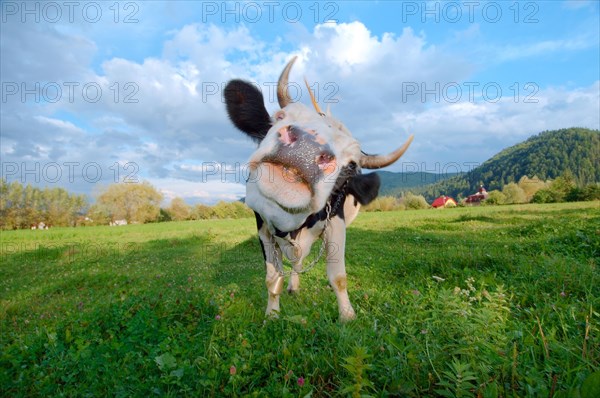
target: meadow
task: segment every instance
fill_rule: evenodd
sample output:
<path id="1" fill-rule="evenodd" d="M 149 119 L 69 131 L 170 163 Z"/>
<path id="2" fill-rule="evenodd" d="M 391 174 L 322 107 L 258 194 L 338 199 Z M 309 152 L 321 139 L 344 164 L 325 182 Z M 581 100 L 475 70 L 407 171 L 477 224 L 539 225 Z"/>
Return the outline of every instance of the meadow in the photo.
<path id="1" fill-rule="evenodd" d="M 266 294 L 263 261 L 253 219 L 189 221 L 115 227 L 60 228 L 1 232 L 2 257 L 0 267 L 0 397 L 66 396 L 71 397 L 206 397 L 233 396 L 284 397 L 390 396 L 409 397 L 599 397 L 600 386 L 600 202 L 362 213 L 348 230 L 346 257 L 350 298 L 356 310 L 357 320 L 340 324 L 334 294 L 328 285 L 323 260 L 301 279 L 301 291 L 295 295 L 282 294 L 279 319 L 265 319 Z"/>

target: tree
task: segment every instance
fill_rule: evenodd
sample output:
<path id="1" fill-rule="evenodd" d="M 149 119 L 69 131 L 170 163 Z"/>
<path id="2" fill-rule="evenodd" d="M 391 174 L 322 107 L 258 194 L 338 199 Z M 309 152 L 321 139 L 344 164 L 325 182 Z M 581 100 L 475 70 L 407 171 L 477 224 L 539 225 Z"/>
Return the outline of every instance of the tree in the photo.
<path id="1" fill-rule="evenodd" d="M 177 221 L 187 220 L 190 219 L 191 213 L 191 208 L 185 202 L 182 198 L 177 197 L 172 200 L 170 206 L 166 210 L 172 220 Z"/>
<path id="2" fill-rule="evenodd" d="M 382 196 L 378 197 L 364 208 L 365 211 L 381 212 L 382 211 L 404 210 L 404 206 L 399 203 L 396 197 L 390 196 Z"/>
<path id="3" fill-rule="evenodd" d="M 573 176 L 571 172 L 567 170 L 564 174 L 558 177 L 550 183 L 549 190 L 552 191 L 556 199 L 555 202 L 560 202 L 564 201 L 571 190 L 576 187 L 575 181 Z"/>
<path id="4" fill-rule="evenodd" d="M 198 204 L 192 208 L 191 218 L 195 220 L 209 219 L 213 218 L 214 214 L 214 213 L 211 207 L 206 205 L 200 204 Z"/>
<path id="5" fill-rule="evenodd" d="M 111 221 L 124 219 L 129 223 L 135 222 L 144 223 L 158 220 L 160 213 L 160 204 L 163 198 L 162 194 L 148 182 L 145 181 L 141 183 L 124 183 L 112 184 L 103 192 L 97 197 L 97 205 L 107 213 Z"/>
<path id="6" fill-rule="evenodd" d="M 559 201 L 559 199 L 556 194 L 555 192 L 550 189 L 542 189 L 538 191 L 537 191 L 533 197 L 531 201 L 533 203 L 555 203 Z"/>
<path id="7" fill-rule="evenodd" d="M 488 192 L 488 196 L 483 202 L 482 200 L 482 204 L 489 205 L 498 205 L 505 204 L 506 202 L 506 195 L 501 191 L 497 190 L 493 190 L 493 191 Z"/>
<path id="8" fill-rule="evenodd" d="M 546 188 L 548 184 L 536 176 L 529 178 L 526 176 L 524 176 L 519 180 L 518 185 L 524 192 L 526 196 L 526 201 L 529 202 L 533 197 L 535 193 L 541 189 Z"/>
<path id="9" fill-rule="evenodd" d="M 47 225 L 62 226 L 72 226 L 76 224 L 77 219 L 84 211 L 88 204 L 85 196 L 72 194 L 61 188 L 49 188 L 41 189 L 28 185 L 24 187 L 17 181 L 10 183 L 0 179 L 0 189 L 2 196 L 0 203 L 0 228 L 9 229 L 28 228 L 32 225 L 43 222 Z"/>
<path id="10" fill-rule="evenodd" d="M 402 198 L 402 202 L 406 209 L 426 209 L 430 207 L 426 200 L 422 195 L 415 195 L 409 192 Z"/>
<path id="11" fill-rule="evenodd" d="M 527 200 L 525 192 L 515 183 L 510 183 L 503 186 L 502 192 L 505 197 L 505 203 L 510 204 L 525 203 Z"/>

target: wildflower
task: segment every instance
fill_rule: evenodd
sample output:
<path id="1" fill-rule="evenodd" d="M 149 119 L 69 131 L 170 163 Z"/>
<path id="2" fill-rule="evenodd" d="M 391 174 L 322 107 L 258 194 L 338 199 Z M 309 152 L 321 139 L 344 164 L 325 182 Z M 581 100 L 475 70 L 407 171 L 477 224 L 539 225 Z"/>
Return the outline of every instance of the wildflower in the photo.
<path id="1" fill-rule="evenodd" d="M 410 292 L 414 295 L 420 295 L 420 291 L 416 289 L 415 289 Z"/>
<path id="2" fill-rule="evenodd" d="M 293 371 L 291 370 L 290 369 L 284 377 L 284 381 L 285 379 L 286 383 L 293 374 Z"/>
<path id="3" fill-rule="evenodd" d="M 421 334 L 426 334 L 429 332 L 425 329 L 422 329 L 421 332 Z"/>
<path id="4" fill-rule="evenodd" d="M 234 376 L 237 372 L 236 366 L 232 365 L 229 370 L 230 375 Z"/>
<path id="5" fill-rule="evenodd" d="M 305 379 L 303 377 L 299 377 L 297 380 L 297 383 L 299 387 L 303 387 L 305 383 Z"/>
<path id="6" fill-rule="evenodd" d="M 566 297 L 566 293 L 563 291 L 561 291 L 560 296 L 562 297 Z"/>
<path id="7" fill-rule="evenodd" d="M 215 317 L 215 320 L 221 320 L 221 317 L 218 313 Z"/>

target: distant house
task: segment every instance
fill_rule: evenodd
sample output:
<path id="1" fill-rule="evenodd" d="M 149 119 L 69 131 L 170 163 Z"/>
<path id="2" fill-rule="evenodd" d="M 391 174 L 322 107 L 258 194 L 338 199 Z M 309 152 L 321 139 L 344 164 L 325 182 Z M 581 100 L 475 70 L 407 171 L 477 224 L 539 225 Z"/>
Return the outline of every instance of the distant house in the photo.
<path id="1" fill-rule="evenodd" d="M 111 226 L 121 226 L 126 225 L 128 224 L 126 220 L 124 219 L 120 219 L 122 220 L 118 220 L 112 221 L 108 224 Z"/>
<path id="2" fill-rule="evenodd" d="M 432 206 L 433 208 L 437 208 L 454 207 L 458 204 L 456 202 L 453 198 L 443 195 L 433 201 Z"/>
<path id="3" fill-rule="evenodd" d="M 44 222 L 40 222 L 36 224 L 31 224 L 31 229 L 34 230 L 38 229 L 41 230 L 45 230 L 49 229 L 50 225 L 46 225 Z"/>
<path id="4" fill-rule="evenodd" d="M 476 194 L 471 195 L 470 194 L 466 200 L 466 203 L 470 205 L 480 205 L 481 201 L 482 201 L 488 198 L 488 194 L 485 188 L 481 185 Z"/>

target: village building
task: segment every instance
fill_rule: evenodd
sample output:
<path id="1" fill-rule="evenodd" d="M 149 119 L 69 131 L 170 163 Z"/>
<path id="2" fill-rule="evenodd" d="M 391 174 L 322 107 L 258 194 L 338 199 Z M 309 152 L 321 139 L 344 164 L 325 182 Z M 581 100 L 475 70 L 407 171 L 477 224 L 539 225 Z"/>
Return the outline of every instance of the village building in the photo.
<path id="1" fill-rule="evenodd" d="M 488 195 L 488 194 L 485 188 L 481 185 L 477 193 L 473 194 L 474 195 L 469 195 L 465 202 L 466 203 L 475 206 L 480 205 L 483 200 L 487 199 Z"/>
<path id="2" fill-rule="evenodd" d="M 448 196 L 442 195 L 434 200 L 431 207 L 436 208 L 454 207 L 457 205 L 456 201 L 452 198 Z"/>

